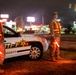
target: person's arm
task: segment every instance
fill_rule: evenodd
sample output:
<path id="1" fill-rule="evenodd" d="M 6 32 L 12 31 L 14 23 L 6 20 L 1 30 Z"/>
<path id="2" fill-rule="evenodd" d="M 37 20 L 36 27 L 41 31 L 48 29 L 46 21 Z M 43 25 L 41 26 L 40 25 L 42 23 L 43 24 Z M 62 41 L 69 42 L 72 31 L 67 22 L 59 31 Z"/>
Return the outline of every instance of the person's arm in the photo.
<path id="1" fill-rule="evenodd" d="M 55 36 L 54 31 L 54 24 L 51 20 L 49 24 L 50 32 L 51 36 Z"/>

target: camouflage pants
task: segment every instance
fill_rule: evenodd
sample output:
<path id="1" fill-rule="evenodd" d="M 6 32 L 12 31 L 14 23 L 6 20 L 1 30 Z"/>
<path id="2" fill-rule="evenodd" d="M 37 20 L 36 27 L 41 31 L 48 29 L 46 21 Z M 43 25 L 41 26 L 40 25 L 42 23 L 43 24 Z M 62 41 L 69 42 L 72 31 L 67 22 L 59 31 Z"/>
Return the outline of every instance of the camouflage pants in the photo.
<path id="1" fill-rule="evenodd" d="M 55 41 L 60 45 L 60 37 L 55 37 L 55 39 L 54 40 L 51 38 L 50 42 L 51 41 L 51 44 L 50 44 L 50 54 L 51 54 L 51 57 L 58 56 L 60 54 L 59 48 L 55 42 Z M 56 40 L 54 41 L 54 40 Z"/>

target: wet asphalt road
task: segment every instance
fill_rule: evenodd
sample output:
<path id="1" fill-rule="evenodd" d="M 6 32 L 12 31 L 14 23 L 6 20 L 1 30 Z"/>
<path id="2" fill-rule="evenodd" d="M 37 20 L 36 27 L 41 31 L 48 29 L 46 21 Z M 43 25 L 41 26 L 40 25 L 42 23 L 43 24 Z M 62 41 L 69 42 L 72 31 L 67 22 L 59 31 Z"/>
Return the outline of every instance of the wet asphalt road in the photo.
<path id="1" fill-rule="evenodd" d="M 50 57 L 50 50 L 49 50 L 43 54 L 43 56 L 40 60 L 34 61 L 29 60 L 27 56 L 25 56 L 9 59 L 5 60 L 4 64 L 3 65 L 4 72 L 2 73 L 0 70 L 0 75 L 40 75 L 38 74 L 43 75 L 76 75 L 76 51 L 68 51 L 70 52 L 62 50 L 61 51 L 61 56 L 63 59 L 64 60 L 60 60 L 56 62 L 51 62 Z"/>
<path id="2" fill-rule="evenodd" d="M 75 48 L 75 44 L 76 46 L 75 42 L 70 42 L 70 45 L 69 42 L 66 41 L 65 43 L 65 41 L 61 43 L 62 49 L 60 50 L 61 54 L 60 54 L 63 59 L 64 60 L 60 60 L 56 62 L 51 62 L 50 57 L 50 51 L 48 48 L 48 52 L 47 50 L 43 55 L 43 56 L 40 60 L 34 61 L 29 60 L 27 56 L 25 56 L 14 58 L 9 59 L 5 60 L 3 65 L 2 66 L 2 67 L 4 71 L 5 72 L 1 72 L 1 69 L 0 71 L 0 75 L 40 75 L 38 74 L 43 75 L 76 75 L 76 50 L 75 52 L 76 49 L 72 49 Z M 65 47 L 66 46 L 66 49 L 64 49 Z M 68 48 L 67 47 L 69 47 L 69 50 Z M 70 49 L 71 48 L 71 51 Z"/>

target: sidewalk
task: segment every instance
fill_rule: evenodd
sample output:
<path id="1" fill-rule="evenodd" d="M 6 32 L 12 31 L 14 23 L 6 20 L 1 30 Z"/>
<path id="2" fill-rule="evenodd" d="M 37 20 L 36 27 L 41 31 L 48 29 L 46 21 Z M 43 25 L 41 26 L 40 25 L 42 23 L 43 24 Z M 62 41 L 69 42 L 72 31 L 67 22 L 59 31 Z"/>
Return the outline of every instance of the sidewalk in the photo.
<path id="1" fill-rule="evenodd" d="M 76 41 L 61 41 L 60 48 L 62 50 L 67 50 L 76 51 Z"/>

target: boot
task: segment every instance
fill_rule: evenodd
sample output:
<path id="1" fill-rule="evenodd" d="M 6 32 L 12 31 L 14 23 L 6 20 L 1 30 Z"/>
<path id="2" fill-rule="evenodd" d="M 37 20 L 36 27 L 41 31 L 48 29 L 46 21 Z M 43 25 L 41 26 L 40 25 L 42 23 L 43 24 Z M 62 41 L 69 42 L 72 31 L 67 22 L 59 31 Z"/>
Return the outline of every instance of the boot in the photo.
<path id="1" fill-rule="evenodd" d="M 53 56 L 51 59 L 52 62 L 57 62 L 57 61 Z"/>
<path id="2" fill-rule="evenodd" d="M 59 55 L 55 58 L 58 60 L 62 60 L 62 59 Z"/>

